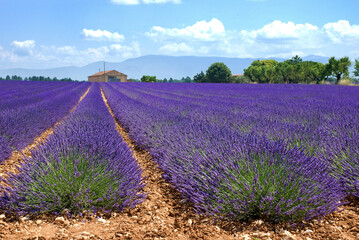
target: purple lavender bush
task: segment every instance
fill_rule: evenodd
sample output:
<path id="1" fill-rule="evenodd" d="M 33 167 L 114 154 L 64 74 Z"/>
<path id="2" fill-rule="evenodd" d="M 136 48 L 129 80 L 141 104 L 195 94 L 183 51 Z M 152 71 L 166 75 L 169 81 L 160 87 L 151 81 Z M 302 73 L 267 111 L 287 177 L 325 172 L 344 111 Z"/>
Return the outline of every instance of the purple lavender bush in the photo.
<path id="1" fill-rule="evenodd" d="M 170 180 L 181 189 L 182 193 L 195 204 L 195 208 L 201 213 L 207 213 L 224 218 L 244 220 L 259 218 L 275 222 L 289 221 L 294 222 L 316 218 L 320 218 L 336 210 L 344 196 L 340 186 L 334 178 L 330 176 L 330 170 L 325 162 L 308 155 L 298 148 L 290 148 L 283 142 L 273 142 L 263 137 L 259 137 L 253 134 L 240 136 L 232 135 L 229 139 L 225 139 L 230 133 L 222 136 L 221 132 L 210 130 L 217 135 L 211 136 L 213 141 L 221 141 L 221 144 L 204 144 L 200 148 L 198 144 L 195 149 L 191 149 L 191 153 L 187 151 L 186 158 L 182 150 L 168 156 L 163 155 L 164 160 L 169 165 Z M 179 172 L 186 173 L 178 178 Z"/>
<path id="2" fill-rule="evenodd" d="M 3 192 L 0 198 L 0 206 L 3 211 L 20 215 L 46 213 L 58 213 L 67 208 L 71 214 L 80 213 L 85 210 L 93 212 L 102 211 L 121 211 L 126 208 L 131 208 L 143 200 L 146 194 L 140 192 L 144 185 L 141 175 L 142 171 L 133 157 L 130 150 L 116 130 L 115 124 L 101 96 L 99 84 L 93 84 L 88 94 L 69 117 L 65 119 L 45 143 L 37 149 L 32 151 L 32 157 L 26 158 L 19 168 L 20 173 L 11 175 L 2 181 L 9 187 L 2 187 Z"/>

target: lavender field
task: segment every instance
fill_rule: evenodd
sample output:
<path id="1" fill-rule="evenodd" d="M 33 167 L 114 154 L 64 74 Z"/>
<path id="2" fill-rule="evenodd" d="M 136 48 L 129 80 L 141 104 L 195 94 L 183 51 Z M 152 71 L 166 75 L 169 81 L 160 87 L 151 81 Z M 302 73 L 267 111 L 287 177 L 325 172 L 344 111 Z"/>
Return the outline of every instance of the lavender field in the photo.
<path id="1" fill-rule="evenodd" d="M 275 221 L 293 221 L 323 216 L 335 210 L 345 196 L 352 195 L 359 196 L 359 88 L 334 86 L 291 85 L 173 84 L 114 84 L 102 83 L 103 90 L 117 119 L 129 132 L 130 136 L 139 146 L 148 150 L 165 173 L 165 178 L 193 203 L 198 212 L 233 219 L 263 218 Z"/>
<path id="2" fill-rule="evenodd" d="M 64 208 L 79 214 L 84 210 L 120 211 L 142 202 L 146 195 L 141 190 L 144 186 L 140 168 L 115 128 L 113 120 L 101 97 L 101 89 L 115 117 L 138 147 L 149 151 L 164 173 L 163 177 L 191 202 L 198 213 L 233 220 L 263 219 L 273 222 L 296 222 L 325 216 L 337 210 L 347 196 L 359 196 L 359 87 L 323 85 L 187 84 L 125 83 L 110 83 L 92 84 L 90 90 L 74 112 L 68 113 L 89 86 L 87 83 L 42 83 L 24 82 L 1 88 L 0 111 L 1 160 L 7 159 L 12 150 L 24 147 L 36 136 L 67 114 L 66 118 L 44 144 L 32 151 L 32 157 L 25 158 L 18 175 L 12 174 L 5 182 L 0 200 L 0 209 L 21 215 L 51 212 L 58 213 Z"/>

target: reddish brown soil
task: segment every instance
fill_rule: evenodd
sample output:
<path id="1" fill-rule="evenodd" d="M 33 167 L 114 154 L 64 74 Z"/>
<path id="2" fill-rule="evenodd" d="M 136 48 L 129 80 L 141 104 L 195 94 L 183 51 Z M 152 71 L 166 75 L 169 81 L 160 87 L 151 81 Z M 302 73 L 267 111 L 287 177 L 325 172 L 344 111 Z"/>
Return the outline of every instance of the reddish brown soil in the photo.
<path id="1" fill-rule="evenodd" d="M 120 125 L 116 122 L 118 131 L 132 150 L 134 156 L 144 171 L 145 180 L 147 184 L 144 191 L 149 193 L 148 197 L 144 202 L 133 209 L 118 213 L 114 213 L 110 216 L 103 216 L 99 219 L 92 217 L 77 219 L 59 219 L 55 223 L 55 216 L 44 216 L 31 220 L 24 219 L 13 220 L 8 216 L 0 216 L 0 238 L 9 239 L 301 239 L 305 240 L 316 239 L 359 239 L 359 200 L 354 198 L 348 199 L 351 203 L 345 206 L 341 210 L 326 217 L 321 221 L 314 221 L 307 223 L 300 227 L 291 227 L 287 225 L 275 225 L 259 220 L 248 223 L 222 221 L 199 215 L 194 213 L 191 204 L 182 199 L 179 193 L 170 186 L 162 177 L 162 172 L 154 162 L 152 158 L 147 152 L 137 148 Z"/>

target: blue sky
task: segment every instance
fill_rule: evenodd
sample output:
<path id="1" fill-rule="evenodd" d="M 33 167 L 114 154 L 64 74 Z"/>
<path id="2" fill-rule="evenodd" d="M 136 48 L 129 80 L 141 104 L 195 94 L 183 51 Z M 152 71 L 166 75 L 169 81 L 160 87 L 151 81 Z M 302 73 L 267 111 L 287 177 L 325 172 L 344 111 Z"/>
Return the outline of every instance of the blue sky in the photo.
<path id="1" fill-rule="evenodd" d="M 29 68 L 42 68 L 68 66 L 82 66 L 95 61 L 122 61 L 126 59 L 151 54 L 179 56 L 191 55 L 196 56 L 247 57 L 280 57 L 289 58 L 294 55 L 347 56 L 353 59 L 359 57 L 359 0 L 353 0 L 150 0 L 0 0 L 0 68 L 24 67 Z"/>

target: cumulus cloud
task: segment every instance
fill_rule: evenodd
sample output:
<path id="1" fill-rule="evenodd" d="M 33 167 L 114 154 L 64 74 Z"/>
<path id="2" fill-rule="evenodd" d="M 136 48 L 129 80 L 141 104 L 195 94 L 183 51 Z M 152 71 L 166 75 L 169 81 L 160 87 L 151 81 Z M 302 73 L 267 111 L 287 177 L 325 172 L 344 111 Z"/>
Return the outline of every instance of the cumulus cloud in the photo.
<path id="1" fill-rule="evenodd" d="M 179 43 L 172 43 L 166 44 L 161 47 L 160 46 L 160 51 L 164 53 L 165 54 L 178 54 L 176 53 L 184 54 L 193 53 L 194 51 L 194 49 L 185 43 L 183 42 Z"/>
<path id="2" fill-rule="evenodd" d="M 133 57 L 137 57 L 141 55 L 139 44 L 138 42 L 133 42 L 128 45 L 116 44 L 94 48 L 79 49 L 73 46 L 63 46 L 59 47 L 53 46 L 48 47 L 44 46 L 41 51 L 41 55 L 47 57 L 48 60 L 62 62 L 66 65 L 82 65 L 97 61 L 104 61 L 102 60 L 111 61 L 121 61 L 125 59 Z"/>
<path id="3" fill-rule="evenodd" d="M 204 20 L 203 21 L 199 21 L 192 25 L 184 28 L 165 28 L 158 26 L 152 27 L 150 31 L 145 34 L 155 40 L 180 39 L 194 40 L 209 41 L 214 41 L 219 39 L 223 37 L 225 30 L 224 26 L 220 20 L 214 18 L 208 22 Z"/>
<path id="4" fill-rule="evenodd" d="M 140 56 L 141 53 L 139 43 L 137 42 L 133 42 L 129 45 L 115 44 L 110 45 L 110 54 L 116 56 L 120 55 L 123 58 L 131 58 Z"/>
<path id="5" fill-rule="evenodd" d="M 142 3 L 145 4 L 162 4 L 166 3 L 181 4 L 181 0 L 111 0 L 112 3 L 119 5 L 138 5 Z"/>
<path id="6" fill-rule="evenodd" d="M 76 53 L 77 50 L 76 47 L 72 46 L 62 46 L 60 47 L 56 47 L 55 49 L 58 54 L 71 55 L 77 54 Z"/>
<path id="7" fill-rule="evenodd" d="M 326 43 L 327 37 L 318 26 L 313 25 L 308 23 L 302 24 L 298 24 L 291 22 L 282 22 L 277 20 L 265 25 L 261 28 L 254 30 L 243 30 L 238 33 L 233 34 L 244 42 L 256 44 L 264 50 L 268 50 L 273 49 L 274 51 L 277 46 L 280 49 L 288 49 L 292 50 L 298 48 L 313 49 L 321 47 Z"/>
<path id="8" fill-rule="evenodd" d="M 68 65 L 83 65 L 88 64 L 92 62 L 105 60 L 115 62 L 124 60 L 128 58 L 137 57 L 141 54 L 139 45 L 137 42 L 133 42 L 128 45 L 116 44 L 112 44 L 108 46 L 104 46 L 93 48 L 79 49 L 73 46 L 69 46 L 59 47 L 51 46 L 55 50 L 43 52 L 41 53 L 51 55 L 51 52 L 56 52 L 56 55 L 52 54 L 56 59 L 53 61 L 64 62 Z"/>
<path id="9" fill-rule="evenodd" d="M 260 29 L 252 31 L 248 31 L 244 30 L 243 29 L 242 34 L 247 34 L 251 37 L 257 38 L 276 39 L 296 39 L 304 35 L 306 35 L 317 32 L 319 28 L 315 26 L 308 23 L 302 24 L 296 24 L 292 22 L 287 22 L 287 23 L 276 20 L 271 23 L 266 25 Z"/>
<path id="10" fill-rule="evenodd" d="M 2 46 L 0 46 L 0 59 L 2 60 L 6 60 L 8 58 L 9 52 L 4 50 Z"/>
<path id="11" fill-rule="evenodd" d="M 136 5 L 140 4 L 140 1 L 138 0 L 111 0 L 112 3 L 120 5 Z"/>
<path id="12" fill-rule="evenodd" d="M 13 41 L 11 45 L 14 47 L 14 53 L 20 56 L 28 56 L 32 54 L 32 50 L 35 46 L 35 42 L 34 40 L 16 41 L 17 40 Z"/>
<path id="13" fill-rule="evenodd" d="M 83 29 L 82 34 L 85 38 L 87 40 L 103 41 L 118 42 L 122 42 L 125 38 L 125 37 L 117 32 L 113 32 L 113 33 L 106 30 L 99 30 L 101 29 L 95 30 L 87 29 Z"/>
<path id="14" fill-rule="evenodd" d="M 143 0 L 141 1 L 145 4 L 162 4 L 167 3 L 180 4 L 181 2 L 181 0 Z"/>
<path id="15" fill-rule="evenodd" d="M 339 20 L 338 22 L 330 23 L 325 24 L 323 28 L 323 29 L 328 36 L 329 36 L 331 40 L 335 42 L 352 41 L 359 41 L 359 25 L 350 25 L 349 21 L 345 20 Z"/>
<path id="16" fill-rule="evenodd" d="M 24 41 L 14 41 L 13 40 L 12 45 L 18 48 L 34 48 L 35 46 L 35 41 L 33 40 L 26 40 Z"/>

